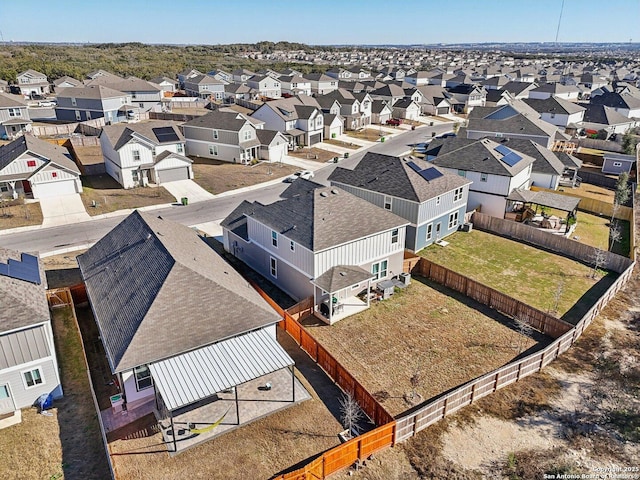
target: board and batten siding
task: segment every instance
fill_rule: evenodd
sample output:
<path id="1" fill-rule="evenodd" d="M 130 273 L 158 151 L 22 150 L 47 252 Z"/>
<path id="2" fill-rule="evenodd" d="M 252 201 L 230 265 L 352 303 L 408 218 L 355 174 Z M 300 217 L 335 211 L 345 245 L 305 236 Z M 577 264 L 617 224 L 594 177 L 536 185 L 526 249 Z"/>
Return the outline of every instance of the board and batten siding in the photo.
<path id="1" fill-rule="evenodd" d="M 184 137 L 188 140 L 195 140 L 204 141 L 217 144 L 238 145 L 239 143 L 239 139 L 238 132 L 218 129 L 189 126 L 184 125 Z M 214 130 L 217 130 L 218 134 L 218 138 L 214 139 Z"/>
<path id="2" fill-rule="evenodd" d="M 462 198 L 454 203 L 454 190 L 445 193 L 437 197 L 432 198 L 420 204 L 417 224 L 420 225 L 431 222 L 436 219 L 456 209 L 465 207 L 468 199 L 469 189 L 469 185 L 464 185 Z"/>
<path id="3" fill-rule="evenodd" d="M 11 162 L 4 168 L 0 172 L 0 176 L 9 175 L 15 175 L 30 174 L 39 168 L 41 168 L 46 162 L 42 158 L 32 155 L 27 152 Z M 36 160 L 36 166 L 30 168 L 27 164 L 27 162 L 32 160 Z"/>
<path id="4" fill-rule="evenodd" d="M 120 164 L 121 168 L 136 168 L 141 165 L 153 163 L 153 159 L 152 148 L 148 145 L 133 141 L 130 141 L 119 149 L 118 152 L 120 160 Z M 140 155 L 140 161 L 134 161 L 133 151 L 138 151 Z"/>
<path id="5" fill-rule="evenodd" d="M 79 180 L 79 174 L 75 174 L 63 169 L 52 167 L 47 167 L 36 174 L 29 179 L 32 184 L 37 184 L 51 182 L 57 182 L 67 180 Z M 55 172 L 56 176 L 53 175 Z"/>
<path id="6" fill-rule="evenodd" d="M 130 403 L 143 400 L 150 397 L 154 395 L 155 390 L 153 386 L 138 391 L 136 387 L 135 377 L 134 374 L 134 369 L 122 372 L 122 378 L 124 386 L 124 391 L 127 403 Z"/>
<path id="7" fill-rule="evenodd" d="M 47 357 L 2 371 L 0 371 L 0 384 L 9 384 L 10 391 L 16 408 L 19 409 L 33 406 L 40 395 L 51 393 L 55 399 L 62 397 L 62 389 L 60 384 L 56 362 L 54 361 L 53 357 Z M 40 370 L 43 380 L 42 384 L 27 388 L 24 377 L 23 372 L 36 368 L 37 366 Z"/>
<path id="8" fill-rule="evenodd" d="M 360 239 L 316 253 L 314 257 L 314 278 L 321 275 L 332 267 L 339 265 L 364 265 L 379 259 L 384 259 L 404 250 L 405 244 L 406 226 L 398 227 L 398 242 L 392 244 L 392 229 Z M 395 273 L 400 273 L 401 270 Z"/>
<path id="9" fill-rule="evenodd" d="M 236 145 L 222 145 L 212 141 L 200 141 L 187 139 L 186 144 L 186 149 L 187 155 L 197 156 L 205 158 L 208 158 L 237 163 L 240 157 L 240 147 Z M 217 155 L 210 154 L 209 146 L 215 146 L 217 149 Z"/>
<path id="10" fill-rule="evenodd" d="M 0 370 L 12 367 L 50 356 L 52 351 L 47 336 L 47 331 L 46 324 L 42 324 L 0 335 Z"/>
<path id="11" fill-rule="evenodd" d="M 283 260 L 298 269 L 310 278 L 314 278 L 314 253 L 295 242 L 293 252 L 290 247 L 291 239 L 278 232 L 278 247 L 272 246 L 272 229 L 250 217 L 247 218 L 248 235 L 252 242 L 256 243 L 266 250 L 270 254 Z"/>
<path id="12" fill-rule="evenodd" d="M 419 203 L 392 196 L 392 205 L 391 212 L 401 217 L 414 224 L 417 223 L 418 217 Z M 331 181 L 332 185 L 338 186 L 340 188 L 381 208 L 384 208 L 384 199 L 386 195 L 350 185 L 339 182 Z"/>
<path id="13" fill-rule="evenodd" d="M 14 106 L 13 107 L 0 108 L 0 122 L 5 122 L 5 121 L 20 117 L 20 118 L 27 119 L 29 118 L 27 107 Z M 12 116 L 8 114 L 10 109 L 13 111 L 19 110 L 19 114 Z"/>

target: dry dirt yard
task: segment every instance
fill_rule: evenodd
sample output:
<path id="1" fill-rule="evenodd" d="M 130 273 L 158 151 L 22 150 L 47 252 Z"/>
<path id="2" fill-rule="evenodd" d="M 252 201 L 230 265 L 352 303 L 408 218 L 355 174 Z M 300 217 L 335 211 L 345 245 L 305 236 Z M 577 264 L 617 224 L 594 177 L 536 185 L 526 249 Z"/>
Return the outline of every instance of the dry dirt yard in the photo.
<path id="1" fill-rule="evenodd" d="M 505 388 L 460 411 L 455 415 L 428 428 L 408 441 L 380 454 L 354 475 L 344 472 L 335 478 L 342 479 L 392 480 L 427 478 L 466 479 L 542 479 L 545 475 L 611 473 L 612 468 L 637 469 L 625 472 L 638 478 L 640 462 L 640 314 L 640 280 L 637 276 L 620 292 L 569 351 L 543 371 Z"/>
<path id="2" fill-rule="evenodd" d="M 194 161 L 193 165 L 194 177 L 194 181 L 204 189 L 213 194 L 218 194 L 226 191 L 249 186 L 287 176 L 300 169 L 294 166 L 278 163 L 262 163 L 252 166 L 243 165 L 195 157 L 191 157 Z"/>
<path id="3" fill-rule="evenodd" d="M 415 278 L 406 290 L 398 291 L 390 299 L 372 304 L 370 309 L 328 326 L 311 317 L 303 321 L 312 335 L 373 394 L 392 415 L 397 415 L 419 403 L 507 363 L 520 354 L 536 345 L 536 341 L 519 333 L 505 325 L 509 320 L 496 312 L 436 284 L 427 284 Z M 410 379 L 417 373 L 421 376 L 416 392 L 420 395 L 418 402 L 411 401 L 413 392 Z M 537 335 L 536 340 L 547 341 Z"/>
<path id="4" fill-rule="evenodd" d="M 41 225 L 43 221 L 42 213 L 39 202 L 24 203 L 23 200 L 14 200 L 10 201 L 0 201 L 0 230 L 35 225 Z"/>

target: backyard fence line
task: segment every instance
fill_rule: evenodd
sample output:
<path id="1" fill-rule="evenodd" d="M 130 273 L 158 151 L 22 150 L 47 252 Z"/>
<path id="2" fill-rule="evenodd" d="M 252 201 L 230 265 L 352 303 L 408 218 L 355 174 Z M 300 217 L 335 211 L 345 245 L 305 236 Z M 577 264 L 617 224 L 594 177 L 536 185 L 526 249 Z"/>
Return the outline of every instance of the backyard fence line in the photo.
<path id="1" fill-rule="evenodd" d="M 528 305 L 523 302 L 474 280 L 424 258 L 420 259 L 411 273 L 417 274 L 465 295 L 465 296 L 525 323 L 537 330 L 553 338 L 557 338 L 563 335 L 575 326 L 569 323 Z"/>
<path id="2" fill-rule="evenodd" d="M 425 428 L 433 424 L 463 407 L 471 404 L 483 397 L 523 378 L 539 371 L 571 347 L 589 325 L 606 306 L 619 290 L 621 290 L 631 277 L 635 265 L 634 261 L 627 268 L 573 328 L 557 338 L 545 348 L 526 357 L 494 370 L 460 386 L 447 393 L 436 398 L 429 400 L 410 413 L 396 419 L 396 433 L 395 444 L 406 440 Z"/>
<path id="3" fill-rule="evenodd" d="M 559 235 L 553 235 L 524 224 L 506 220 L 475 212 L 472 218 L 474 228 L 528 243 L 570 257 L 586 264 L 593 264 L 595 248 Z M 626 270 L 633 261 L 629 258 L 607 251 L 602 250 L 605 260 L 599 268 L 621 273 Z"/>
<path id="4" fill-rule="evenodd" d="M 181 122 L 186 122 L 199 117 L 203 115 L 185 114 L 181 113 L 159 112 L 148 112 L 148 118 L 158 120 L 167 120 Z"/>
<path id="5" fill-rule="evenodd" d="M 84 122 L 78 122 L 63 124 L 39 125 L 32 126 L 31 133 L 36 136 L 70 135 L 78 131 L 86 135 L 90 135 L 94 136 L 100 134 L 100 128 L 104 126 L 105 122 L 104 118 L 97 118 L 99 119 L 88 120 Z"/>
<path id="6" fill-rule="evenodd" d="M 612 203 L 608 203 L 597 199 L 574 194 L 567 191 L 554 190 L 540 187 L 533 186 L 529 189 L 533 191 L 544 191 L 580 199 L 578 207 L 580 210 L 597 215 L 605 216 L 609 218 L 614 214 L 614 207 Z M 615 213 L 616 213 L 615 218 L 631 222 L 633 219 L 633 208 L 621 205 L 620 205 Z"/>
<path id="7" fill-rule="evenodd" d="M 581 168 L 578 170 L 578 174 L 581 178 L 583 183 L 587 183 L 611 189 L 615 189 L 616 187 L 617 179 L 611 178 L 604 174 L 587 170 Z M 603 156 L 584 154 L 577 155 L 573 154 L 579 158 L 584 159 L 601 167 L 603 163 Z"/>
<path id="8" fill-rule="evenodd" d="M 110 448 L 106 437 L 106 433 L 101 414 L 89 368 L 88 360 L 77 317 L 75 311 L 75 306 L 73 296 L 74 290 L 82 299 L 82 294 L 86 299 L 86 289 L 84 283 L 70 287 L 47 290 L 47 298 L 49 302 L 49 307 L 54 308 L 60 306 L 69 306 L 72 313 L 77 335 L 79 336 L 82 349 L 82 353 L 86 372 L 99 426 L 110 474 L 110 478 L 114 480 L 117 478 L 114 466 L 112 462 Z M 62 296 L 64 298 L 65 304 L 58 303 Z"/>

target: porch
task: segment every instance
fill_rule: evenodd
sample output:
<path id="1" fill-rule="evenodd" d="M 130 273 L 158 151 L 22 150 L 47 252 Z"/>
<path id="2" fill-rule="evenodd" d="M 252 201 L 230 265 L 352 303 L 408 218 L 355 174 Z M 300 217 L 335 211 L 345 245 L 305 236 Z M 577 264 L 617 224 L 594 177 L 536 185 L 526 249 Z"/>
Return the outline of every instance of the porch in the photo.
<path id="1" fill-rule="evenodd" d="M 577 210 L 580 198 L 568 196 L 545 191 L 515 190 L 511 192 L 507 199 L 507 205 L 504 217 L 506 219 L 524 223 L 528 225 L 557 235 L 570 236 L 574 229 L 577 221 Z"/>

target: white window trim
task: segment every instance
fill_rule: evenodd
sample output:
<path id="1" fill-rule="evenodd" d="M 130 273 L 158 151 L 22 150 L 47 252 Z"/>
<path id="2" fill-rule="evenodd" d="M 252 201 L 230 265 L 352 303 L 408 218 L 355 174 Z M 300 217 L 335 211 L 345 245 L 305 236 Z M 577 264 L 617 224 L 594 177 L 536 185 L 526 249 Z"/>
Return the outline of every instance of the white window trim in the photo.
<path id="1" fill-rule="evenodd" d="M 29 369 L 21 370 L 21 375 L 24 386 L 26 390 L 35 388 L 41 385 L 45 385 L 46 383 L 42 366 L 40 365 L 30 366 Z M 36 370 L 40 371 L 39 372 L 41 381 L 40 383 L 34 383 L 34 385 L 30 386 L 27 384 L 27 380 L 25 376 L 26 373 L 31 373 Z"/>
<path id="2" fill-rule="evenodd" d="M 613 162 L 613 167 L 622 167 L 622 162 Z"/>
<path id="3" fill-rule="evenodd" d="M 385 195 L 384 198 L 383 208 L 386 210 L 391 211 L 393 207 L 393 198 Z M 387 205 L 389 205 L 389 206 L 387 209 Z"/>
<path id="4" fill-rule="evenodd" d="M 278 248 L 279 241 L 278 237 L 278 233 L 276 231 L 272 230 L 271 233 L 271 245 L 276 248 Z"/>
<path id="5" fill-rule="evenodd" d="M 379 281 L 387 277 L 389 273 L 389 265 L 388 258 L 385 258 L 371 264 L 371 272 L 374 277 L 374 281 Z M 386 269 L 384 270 L 381 269 L 381 264 L 383 263 L 386 262 Z M 378 272 L 374 272 L 374 266 L 378 265 Z M 382 276 L 380 273 L 384 271 L 386 275 Z"/>
<path id="6" fill-rule="evenodd" d="M 428 223 L 426 229 L 426 241 L 432 240 L 433 238 L 433 223 Z"/>
<path id="7" fill-rule="evenodd" d="M 132 161 L 135 162 L 141 162 L 141 155 L 140 150 L 132 150 Z M 137 160 L 136 158 L 137 155 Z"/>
<path id="8" fill-rule="evenodd" d="M 144 366 L 143 364 L 142 366 L 136 367 L 133 369 L 133 373 L 134 381 L 136 387 L 136 391 L 140 392 L 149 388 L 153 387 L 153 381 L 150 368 L 147 365 L 147 369 L 149 373 L 149 374 L 148 378 L 152 380 L 151 381 L 149 385 L 142 388 L 140 388 L 139 383 L 139 381 L 136 374 L 136 368 L 138 368 Z"/>
<path id="9" fill-rule="evenodd" d="M 214 129 L 213 132 L 213 139 L 219 139 L 219 133 L 217 129 Z"/>
<path id="10" fill-rule="evenodd" d="M 295 243 L 292 239 L 290 242 L 290 250 L 293 252 L 295 252 Z"/>
<path id="11" fill-rule="evenodd" d="M 441 196 L 437 196 L 436 199 L 436 205 L 440 205 L 441 201 Z"/>
<path id="12" fill-rule="evenodd" d="M 460 212 L 456 211 L 449 214 L 448 230 L 450 230 L 458 226 L 459 222 L 459 213 Z"/>
<path id="13" fill-rule="evenodd" d="M 483 172 L 483 173 L 480 174 L 480 181 L 483 182 L 487 182 L 488 180 L 488 174 Z"/>
<path id="14" fill-rule="evenodd" d="M 217 145 L 209 145 L 209 154 L 214 156 L 218 156 L 218 150 Z"/>
<path id="15" fill-rule="evenodd" d="M 399 241 L 399 230 L 398 228 L 391 230 L 391 243 L 393 244 L 397 244 Z M 394 239 L 395 237 L 395 241 Z"/>
<path id="16" fill-rule="evenodd" d="M 278 279 L 277 274 L 278 266 L 276 257 L 270 256 L 270 274 L 272 277 Z"/>

